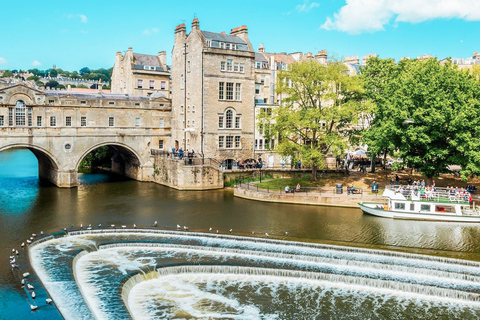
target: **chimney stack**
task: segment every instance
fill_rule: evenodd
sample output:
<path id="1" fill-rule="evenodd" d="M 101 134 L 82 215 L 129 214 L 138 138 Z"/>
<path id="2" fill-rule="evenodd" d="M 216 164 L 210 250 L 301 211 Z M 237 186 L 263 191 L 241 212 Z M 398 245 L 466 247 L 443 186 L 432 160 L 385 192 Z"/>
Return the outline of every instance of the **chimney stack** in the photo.
<path id="1" fill-rule="evenodd" d="M 192 22 L 192 32 L 193 30 L 197 30 L 201 29 L 199 27 L 199 22 L 198 18 L 194 18 Z"/>
<path id="2" fill-rule="evenodd" d="M 162 51 L 158 52 L 158 58 L 160 62 L 162 69 L 163 67 L 166 71 L 166 51 Z"/>
<path id="3" fill-rule="evenodd" d="M 265 44 L 261 43 L 258 49 L 259 54 L 260 53 L 264 53 L 265 51 L 264 45 Z"/>

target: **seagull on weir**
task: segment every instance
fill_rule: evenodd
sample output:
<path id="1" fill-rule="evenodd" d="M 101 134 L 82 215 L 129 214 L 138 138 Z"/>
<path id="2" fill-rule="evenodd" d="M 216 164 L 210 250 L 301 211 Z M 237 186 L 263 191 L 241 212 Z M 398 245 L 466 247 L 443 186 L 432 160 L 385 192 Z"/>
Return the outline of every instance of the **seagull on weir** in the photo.
<path id="1" fill-rule="evenodd" d="M 23 273 L 22 277 L 23 275 L 23 278 L 27 278 L 30 274 L 29 272 L 24 272 L 26 273 Z"/>
<path id="2" fill-rule="evenodd" d="M 186 226 L 184 226 L 184 230 L 188 230 L 188 227 Z"/>
<path id="3" fill-rule="evenodd" d="M 38 309 L 38 306 L 34 305 L 32 305 L 30 304 L 31 311 L 34 311 Z"/>
<path id="4" fill-rule="evenodd" d="M 43 235 L 44 233 L 44 231 L 41 231 L 40 234 Z"/>
<path id="5" fill-rule="evenodd" d="M 46 298 L 46 302 L 49 306 L 51 304 L 53 300 L 50 298 Z"/>
<path id="6" fill-rule="evenodd" d="M 219 230 L 216 230 L 217 235 L 219 232 Z"/>
<path id="7" fill-rule="evenodd" d="M 252 235 L 256 234 L 254 233 L 256 232 L 252 231 Z"/>
<path id="8" fill-rule="evenodd" d="M 181 229 L 181 226 L 177 224 L 177 229 Z"/>
<path id="9" fill-rule="evenodd" d="M 35 237 L 38 235 L 34 233 L 33 234 L 32 232 L 32 236 Z"/>
<path id="10" fill-rule="evenodd" d="M 289 232 L 285 232 L 285 235 L 288 236 L 289 234 Z"/>
<path id="11" fill-rule="evenodd" d="M 233 229 L 230 229 L 229 232 L 232 233 Z"/>
<path id="12" fill-rule="evenodd" d="M 34 290 L 34 286 L 28 283 L 27 284 L 27 289 L 30 290 Z"/>
<path id="13" fill-rule="evenodd" d="M 212 227 L 211 228 L 210 226 L 209 231 L 212 231 Z"/>
<path id="14" fill-rule="evenodd" d="M 102 224 L 99 224 L 98 227 L 101 228 L 102 226 Z"/>
<path id="15" fill-rule="evenodd" d="M 26 240 L 27 244 L 31 244 L 29 243 L 33 242 L 29 239 Z"/>
<path id="16" fill-rule="evenodd" d="M 124 229 L 126 228 L 126 225 L 124 225 L 120 226 Z"/>
<path id="17" fill-rule="evenodd" d="M 111 227 L 114 228 L 115 226 L 115 224 L 111 224 Z"/>
<path id="18" fill-rule="evenodd" d="M 25 247 L 25 243 L 23 242 L 22 241 L 21 247 L 24 248 Z"/>
<path id="19" fill-rule="evenodd" d="M 158 226 L 158 222 L 156 220 L 153 224 L 153 227 L 157 227 Z"/>
<path id="20" fill-rule="evenodd" d="M 264 234 L 266 235 L 264 236 L 269 237 L 269 234 L 267 233 Z"/>
<path id="21" fill-rule="evenodd" d="M 34 298 L 35 300 L 36 295 L 34 291 L 32 291 L 31 295 L 33 300 Z"/>
<path id="22" fill-rule="evenodd" d="M 133 224 L 133 228 L 136 228 L 137 227 L 136 224 Z"/>

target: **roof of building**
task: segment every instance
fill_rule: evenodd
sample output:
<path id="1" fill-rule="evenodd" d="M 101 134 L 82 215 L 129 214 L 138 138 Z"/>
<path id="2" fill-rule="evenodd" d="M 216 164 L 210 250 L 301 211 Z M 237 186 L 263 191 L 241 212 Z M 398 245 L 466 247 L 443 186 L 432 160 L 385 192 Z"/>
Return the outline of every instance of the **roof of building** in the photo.
<path id="1" fill-rule="evenodd" d="M 70 95 L 79 98 L 105 99 L 118 100 L 148 100 L 148 97 L 128 95 L 129 94 L 114 93 L 110 93 L 98 92 L 94 93 L 86 92 L 80 92 L 70 91 L 60 90 L 62 91 L 56 90 L 45 90 L 46 96 L 57 97 L 62 97 Z"/>
<path id="2" fill-rule="evenodd" d="M 133 53 L 134 60 L 134 64 L 137 65 L 150 66 L 163 67 L 160 63 L 158 56 L 154 55 L 141 54 L 137 53 Z"/>
<path id="3" fill-rule="evenodd" d="M 269 57 L 273 56 L 276 63 L 280 62 L 278 63 L 288 64 L 292 64 L 296 62 L 296 60 L 290 55 L 288 55 L 283 53 L 279 54 L 275 53 L 265 53 L 264 55 L 268 57 Z"/>
<path id="4" fill-rule="evenodd" d="M 268 62 L 268 60 L 263 53 L 255 52 L 255 61 L 262 62 Z"/>
<path id="5" fill-rule="evenodd" d="M 247 45 L 247 44 L 244 40 L 237 36 L 232 35 L 223 33 L 217 33 L 206 31 L 201 31 L 202 35 L 208 40 L 214 40 L 218 41 L 231 43 L 242 44 Z"/>

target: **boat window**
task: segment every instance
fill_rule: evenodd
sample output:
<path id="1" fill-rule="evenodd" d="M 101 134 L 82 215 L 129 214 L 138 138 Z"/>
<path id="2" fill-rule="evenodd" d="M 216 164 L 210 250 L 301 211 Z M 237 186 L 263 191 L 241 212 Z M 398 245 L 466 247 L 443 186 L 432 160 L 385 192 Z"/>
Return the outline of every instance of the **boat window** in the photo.
<path id="1" fill-rule="evenodd" d="M 426 205 L 422 204 L 420 210 L 421 211 L 426 212 L 430 212 L 431 205 L 430 207 L 430 205 Z"/>
<path id="2" fill-rule="evenodd" d="M 410 205 L 410 211 L 414 211 L 415 209 L 415 205 L 416 204 L 412 203 Z"/>
<path id="3" fill-rule="evenodd" d="M 398 210 L 405 210 L 405 203 L 395 203 L 395 209 Z"/>
<path id="4" fill-rule="evenodd" d="M 434 207 L 436 212 L 455 213 L 455 208 L 454 206 L 450 206 L 438 205 Z"/>

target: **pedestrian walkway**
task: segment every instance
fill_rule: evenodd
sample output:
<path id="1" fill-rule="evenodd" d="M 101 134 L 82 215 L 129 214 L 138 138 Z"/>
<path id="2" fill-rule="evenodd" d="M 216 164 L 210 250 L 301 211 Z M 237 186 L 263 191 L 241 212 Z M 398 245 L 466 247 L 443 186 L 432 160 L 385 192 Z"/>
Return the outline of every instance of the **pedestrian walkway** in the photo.
<path id="1" fill-rule="evenodd" d="M 234 188 L 234 196 L 247 199 L 259 201 L 280 203 L 297 204 L 310 205 L 329 206 L 346 207 L 359 208 L 358 202 L 365 201 L 382 201 L 381 195 L 357 194 L 347 194 L 345 188 L 342 189 L 343 193 L 340 194 L 336 192 L 336 188 L 317 188 L 300 192 L 288 193 L 281 189 L 274 191 L 267 189 L 258 188 L 258 182 L 251 182 L 237 185 Z"/>

